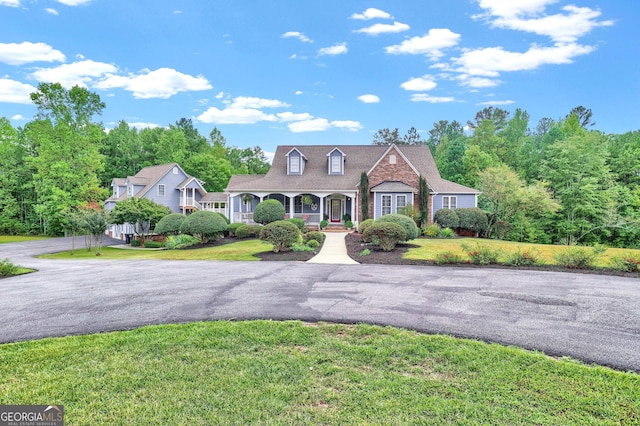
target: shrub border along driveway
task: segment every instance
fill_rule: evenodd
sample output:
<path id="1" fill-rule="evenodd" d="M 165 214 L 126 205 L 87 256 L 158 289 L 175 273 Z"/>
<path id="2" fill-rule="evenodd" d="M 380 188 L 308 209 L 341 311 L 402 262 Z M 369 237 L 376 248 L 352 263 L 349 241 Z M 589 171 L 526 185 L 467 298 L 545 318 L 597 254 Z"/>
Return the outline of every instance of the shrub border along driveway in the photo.
<path id="1" fill-rule="evenodd" d="M 624 370 L 640 371 L 640 291 L 636 280 L 622 277 L 530 271 L 413 266 L 366 265 L 329 265 L 294 262 L 159 261 L 151 260 L 90 260 L 72 261 L 34 259 L 32 255 L 65 249 L 71 244 L 63 239 L 42 242 L 7 244 L 0 246 L 0 256 L 41 272 L 2 280 L 3 296 L 0 301 L 0 340 L 4 342 L 136 328 L 142 325 L 224 319 L 298 319 L 306 321 L 384 324 L 426 332 L 448 334 L 543 351 L 550 355 L 567 356 Z"/>

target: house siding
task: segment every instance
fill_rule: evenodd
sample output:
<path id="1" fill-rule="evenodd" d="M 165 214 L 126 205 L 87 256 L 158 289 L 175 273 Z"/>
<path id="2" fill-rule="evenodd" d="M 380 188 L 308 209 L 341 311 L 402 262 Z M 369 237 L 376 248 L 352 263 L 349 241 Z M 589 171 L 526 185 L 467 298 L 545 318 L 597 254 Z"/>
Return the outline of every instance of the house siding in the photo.
<path id="1" fill-rule="evenodd" d="M 443 196 L 453 196 L 457 197 L 457 208 L 470 208 L 477 207 L 476 198 L 476 194 L 448 194 L 444 193 L 442 194 L 438 194 L 433 197 L 433 213 L 441 209 L 443 205 Z"/>
<path id="2" fill-rule="evenodd" d="M 162 177 L 144 196 L 146 198 L 154 202 L 168 207 L 173 212 L 181 213 L 180 204 L 180 191 L 176 188 L 188 177 L 179 170 L 178 174 L 169 173 Z M 158 196 L 158 185 L 162 185 L 165 184 L 165 196 Z M 196 200 L 199 195 L 196 192 Z"/>

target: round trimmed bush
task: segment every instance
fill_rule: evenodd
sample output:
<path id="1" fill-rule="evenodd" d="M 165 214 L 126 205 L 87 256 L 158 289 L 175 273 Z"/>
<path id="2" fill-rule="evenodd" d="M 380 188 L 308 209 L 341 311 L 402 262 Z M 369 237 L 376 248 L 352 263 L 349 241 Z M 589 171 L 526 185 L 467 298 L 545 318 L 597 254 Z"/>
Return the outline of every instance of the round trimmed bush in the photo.
<path id="1" fill-rule="evenodd" d="M 245 224 L 240 222 L 236 222 L 227 225 L 227 231 L 229 235 L 234 236 L 235 236 L 236 230 L 240 227 L 245 225 Z"/>
<path id="2" fill-rule="evenodd" d="M 385 251 L 392 251 L 399 242 L 407 240 L 407 234 L 404 227 L 397 223 L 392 222 L 376 221 L 365 229 L 363 236 L 363 239 L 370 241 L 374 241 L 374 244 L 378 245 Z"/>
<path id="3" fill-rule="evenodd" d="M 219 215 L 224 219 L 228 226 L 230 223 L 230 221 L 228 217 L 222 213 L 218 212 L 214 212 Z"/>
<path id="4" fill-rule="evenodd" d="M 270 223 L 264 226 L 261 231 L 260 239 L 268 242 L 273 245 L 273 251 L 276 253 L 291 247 L 300 240 L 300 231 L 296 225 L 286 220 L 279 220 Z"/>
<path id="5" fill-rule="evenodd" d="M 310 240 L 305 244 L 309 247 L 314 249 L 319 247 L 320 245 L 320 243 L 316 240 Z"/>
<path id="6" fill-rule="evenodd" d="M 481 233 L 485 232 L 488 228 L 488 220 L 487 215 L 482 209 L 478 208 L 459 208 L 456 212 L 458 216 L 459 220 L 458 226 L 463 229 L 466 229 L 477 233 Z"/>
<path id="7" fill-rule="evenodd" d="M 180 232 L 186 234 L 199 237 L 203 243 L 213 240 L 224 234 L 224 233 L 227 228 L 227 223 L 219 214 L 209 211 L 196 211 L 186 217 L 180 228 Z"/>
<path id="8" fill-rule="evenodd" d="M 237 227 L 234 233 L 237 238 L 241 239 L 248 238 L 251 236 L 252 232 L 251 227 L 248 225 L 244 224 L 238 227 Z"/>
<path id="9" fill-rule="evenodd" d="M 367 219 L 359 223 L 358 230 L 358 232 L 363 233 L 364 233 L 365 229 L 375 221 L 372 219 Z"/>
<path id="10" fill-rule="evenodd" d="M 299 229 L 302 233 L 304 230 L 304 228 L 305 224 L 303 219 L 299 218 L 289 218 L 288 221 L 295 224 Z"/>
<path id="11" fill-rule="evenodd" d="M 405 229 L 406 233 L 406 239 L 402 241 L 407 241 L 415 239 L 420 235 L 420 231 L 415 222 L 412 218 L 405 215 L 399 214 L 387 214 L 377 219 L 376 222 L 386 222 L 395 223 L 401 226 Z"/>
<path id="12" fill-rule="evenodd" d="M 314 240 L 318 242 L 320 244 L 324 241 L 325 237 L 325 234 L 321 232 L 317 231 L 311 231 L 306 233 L 305 238 L 308 241 Z"/>
<path id="13" fill-rule="evenodd" d="M 165 216 L 156 224 L 155 231 L 157 234 L 164 235 L 177 235 L 180 231 L 180 227 L 186 218 L 186 216 L 182 214 L 176 213 L 172 213 Z"/>
<path id="14" fill-rule="evenodd" d="M 441 209 L 436 211 L 434 217 L 434 221 L 438 224 L 443 228 L 449 228 L 453 229 L 458 227 L 459 223 L 459 218 L 455 210 L 449 209 Z"/>
<path id="15" fill-rule="evenodd" d="M 254 211 L 253 216 L 253 220 L 258 223 L 265 225 L 276 221 L 283 220 L 285 216 L 285 209 L 284 205 L 277 200 L 273 199 L 269 199 L 261 202 L 257 205 Z"/>

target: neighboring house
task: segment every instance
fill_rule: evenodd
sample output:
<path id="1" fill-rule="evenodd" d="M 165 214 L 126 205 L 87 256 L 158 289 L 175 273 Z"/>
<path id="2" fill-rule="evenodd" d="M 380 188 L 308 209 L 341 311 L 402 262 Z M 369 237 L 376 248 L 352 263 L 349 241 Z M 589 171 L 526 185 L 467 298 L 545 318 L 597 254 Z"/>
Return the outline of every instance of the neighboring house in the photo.
<path id="1" fill-rule="evenodd" d="M 347 216 L 356 224 L 362 220 L 360 181 L 362 172 L 367 172 L 369 184 L 369 217 L 375 219 L 386 214 L 396 213 L 409 203 L 418 207 L 419 181 L 421 175 L 425 178 L 429 189 L 429 221 L 433 220 L 434 212 L 443 208 L 477 207 L 477 198 L 479 191 L 441 178 L 428 146 L 398 145 L 303 145 L 299 146 L 278 146 L 271 167 L 266 175 L 233 175 L 225 191 L 229 198 L 229 217 L 232 222 L 252 222 L 254 209 L 259 202 L 268 199 L 278 199 L 284 206 L 288 217 L 303 218 L 308 225 L 318 225 L 323 218 L 331 224 L 343 224 Z"/>
<path id="2" fill-rule="evenodd" d="M 198 210 L 207 210 L 219 212 L 228 217 L 227 196 L 221 193 L 208 193 L 203 186 L 202 182 L 196 178 L 188 175 L 176 162 L 168 164 L 146 167 L 139 171 L 136 175 L 125 178 L 115 178 L 112 182 L 113 191 L 112 196 L 105 201 L 105 208 L 108 212 L 114 208 L 117 202 L 133 197 L 149 199 L 159 204 L 167 206 L 173 212 L 185 214 Z M 114 238 L 125 239 L 126 234 L 132 234 L 133 230 L 130 224 L 110 225 L 107 234 Z"/>

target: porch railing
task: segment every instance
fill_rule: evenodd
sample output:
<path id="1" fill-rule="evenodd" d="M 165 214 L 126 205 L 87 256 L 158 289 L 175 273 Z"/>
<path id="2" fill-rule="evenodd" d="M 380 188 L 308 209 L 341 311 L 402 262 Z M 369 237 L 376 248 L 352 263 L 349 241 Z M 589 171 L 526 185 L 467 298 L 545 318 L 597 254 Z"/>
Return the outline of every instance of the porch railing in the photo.
<path id="1" fill-rule="evenodd" d="M 193 197 L 181 197 L 180 200 L 180 207 L 192 207 L 199 210 L 202 210 L 202 205 Z"/>

